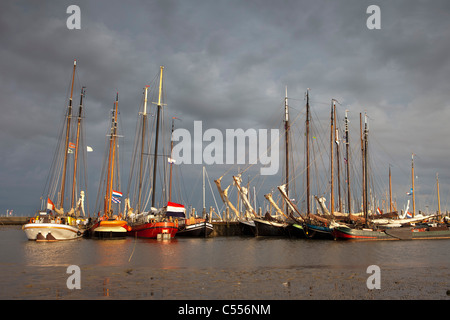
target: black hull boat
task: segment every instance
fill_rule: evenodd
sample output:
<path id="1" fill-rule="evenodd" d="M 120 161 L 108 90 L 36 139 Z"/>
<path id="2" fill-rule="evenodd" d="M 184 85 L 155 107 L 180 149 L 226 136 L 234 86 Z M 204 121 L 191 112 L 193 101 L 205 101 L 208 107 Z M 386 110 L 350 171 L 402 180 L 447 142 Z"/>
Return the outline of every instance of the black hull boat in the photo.
<path id="1" fill-rule="evenodd" d="M 206 220 L 204 219 L 195 219 L 198 220 L 204 220 L 202 221 L 195 221 L 195 223 L 189 223 L 189 219 L 186 220 L 187 223 L 181 224 L 178 229 L 177 236 L 186 237 L 208 237 L 213 231 L 213 225 Z"/>
<path id="2" fill-rule="evenodd" d="M 289 224 L 289 225 L 286 230 L 290 238 L 307 238 L 306 234 L 307 230 L 305 227 L 306 226 L 302 223 L 294 222 L 296 223 Z"/>
<path id="3" fill-rule="evenodd" d="M 253 221 L 255 222 L 256 232 L 256 236 L 286 236 L 288 235 L 287 228 L 290 224 L 283 222 L 273 221 L 265 220 L 267 219 L 254 218 Z"/>
<path id="4" fill-rule="evenodd" d="M 323 225 L 310 224 L 306 224 L 305 227 L 305 233 L 307 238 L 314 239 L 320 239 L 333 240 L 335 237 L 333 233 L 333 229 Z"/>
<path id="5" fill-rule="evenodd" d="M 256 232 L 257 232 L 255 223 L 253 220 L 239 219 L 239 225 L 241 232 L 242 235 L 252 236 L 256 236 Z"/>

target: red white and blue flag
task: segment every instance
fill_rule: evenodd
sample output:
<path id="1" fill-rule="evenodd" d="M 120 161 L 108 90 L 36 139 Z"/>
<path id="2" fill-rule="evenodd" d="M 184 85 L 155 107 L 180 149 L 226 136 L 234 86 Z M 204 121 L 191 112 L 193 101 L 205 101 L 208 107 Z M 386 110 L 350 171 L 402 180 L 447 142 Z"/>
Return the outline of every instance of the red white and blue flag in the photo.
<path id="1" fill-rule="evenodd" d="M 121 192 L 115 191 L 113 189 L 112 194 L 112 202 L 115 203 L 121 203 L 121 199 L 123 195 Z"/>
<path id="2" fill-rule="evenodd" d="M 166 215 L 168 216 L 185 218 L 185 214 L 186 210 L 184 206 L 180 204 L 172 202 L 168 202 L 166 209 Z"/>

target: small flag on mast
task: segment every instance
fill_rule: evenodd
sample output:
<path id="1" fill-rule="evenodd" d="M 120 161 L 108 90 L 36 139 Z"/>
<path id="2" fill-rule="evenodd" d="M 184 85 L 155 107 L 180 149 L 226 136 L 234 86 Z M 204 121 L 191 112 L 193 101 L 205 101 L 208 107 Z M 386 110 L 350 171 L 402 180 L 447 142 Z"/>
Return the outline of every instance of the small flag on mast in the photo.
<path id="1" fill-rule="evenodd" d="M 47 203 L 47 209 L 50 210 L 55 210 L 55 206 L 54 203 L 49 199 L 51 198 L 48 198 Z"/>
<path id="2" fill-rule="evenodd" d="M 113 189 L 112 194 L 112 202 L 117 203 L 121 203 L 121 199 L 123 194 L 121 192 L 115 191 Z"/>

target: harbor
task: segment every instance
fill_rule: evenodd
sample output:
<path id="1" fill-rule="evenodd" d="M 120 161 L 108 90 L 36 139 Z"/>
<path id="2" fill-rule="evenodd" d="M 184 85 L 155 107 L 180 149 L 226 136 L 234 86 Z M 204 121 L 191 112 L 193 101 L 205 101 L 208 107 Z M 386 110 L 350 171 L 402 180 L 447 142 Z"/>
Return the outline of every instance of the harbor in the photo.
<path id="1" fill-rule="evenodd" d="M 349 302 L 370 301 L 364 310 L 373 310 L 372 300 L 389 302 L 399 311 L 417 312 L 415 302 L 405 306 L 404 301 L 450 301 L 450 195 L 449 100 L 450 66 L 450 4 L 447 0 L 367 3 L 356 0 L 336 1 L 275 1 L 191 0 L 110 2 L 81 0 L 75 4 L 7 0 L 0 11 L 2 50 L 0 81 L 0 191 L 0 301 L 38 301 L 36 307 L 27 308 L 31 315 L 50 310 L 43 302 L 71 300 L 81 312 L 108 317 L 122 311 L 142 311 L 114 303 L 144 300 L 143 310 L 169 318 L 184 316 L 215 318 L 259 315 L 277 319 L 320 312 L 335 316 L 355 309 Z M 447 307 L 421 306 L 429 312 Z M 105 309 L 99 300 L 110 303 Z"/>
<path id="2" fill-rule="evenodd" d="M 448 300 L 450 287 L 448 272 L 448 240 L 433 241 L 353 242 L 239 236 L 200 238 L 176 238 L 171 240 L 137 239 L 130 237 L 112 242 L 87 239 L 49 243 L 38 243 L 25 240 L 20 226 L 0 226 L 0 239 L 4 245 L 1 258 L 2 269 L 0 299 L 27 300 L 106 300 L 195 300 L 252 300 L 290 301 L 307 300 L 422 300 Z M 78 265 L 81 271 L 81 290 L 71 290 L 66 287 L 68 276 L 67 269 L 70 265 Z M 371 265 L 378 265 L 381 270 L 381 289 L 369 290 L 366 283 L 370 275 L 366 269 Z"/>

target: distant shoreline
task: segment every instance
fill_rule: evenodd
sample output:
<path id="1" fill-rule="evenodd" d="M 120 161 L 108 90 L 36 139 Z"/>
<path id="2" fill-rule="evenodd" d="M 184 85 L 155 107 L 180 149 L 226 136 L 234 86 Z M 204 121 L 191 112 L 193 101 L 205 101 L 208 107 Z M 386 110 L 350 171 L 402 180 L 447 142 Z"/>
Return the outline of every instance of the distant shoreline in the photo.
<path id="1" fill-rule="evenodd" d="M 8 217 L 0 217 L 0 226 L 3 225 L 23 225 L 27 223 L 30 219 L 30 217 L 20 216 L 10 216 Z"/>

